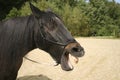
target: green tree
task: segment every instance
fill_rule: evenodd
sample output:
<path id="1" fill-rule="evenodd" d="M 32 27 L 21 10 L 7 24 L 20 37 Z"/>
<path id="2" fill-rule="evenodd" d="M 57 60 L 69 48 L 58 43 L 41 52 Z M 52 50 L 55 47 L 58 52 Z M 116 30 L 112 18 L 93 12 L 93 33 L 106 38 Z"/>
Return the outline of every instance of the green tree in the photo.
<path id="1" fill-rule="evenodd" d="M 114 0 L 89 0 L 89 2 L 86 2 L 86 0 L 31 0 L 31 3 L 32 3 L 40 9 L 43 10 L 45 10 L 49 8 L 54 12 L 59 15 L 60 15 L 64 22 L 64 23 L 69 30 L 72 34 L 72 35 L 79 36 L 111 36 L 120 37 L 120 4 L 115 2 Z M 5 19 L 5 15 L 6 17 L 6 19 L 19 16 L 23 16 L 30 15 L 31 13 L 29 6 L 29 3 L 24 1 L 28 1 L 26 0 L 19 0 L 16 2 L 12 2 L 9 0 L 8 1 L 11 6 L 10 7 L 10 9 L 6 9 L 7 8 L 10 6 L 7 6 L 6 5 L 5 1 L 1 0 L 0 3 L 1 5 L 1 2 L 3 3 L 0 8 L 1 12 L 0 10 L 1 15 L 0 20 Z M 6 6 L 5 9 L 7 11 L 4 11 L 4 7 L 5 6 Z M 3 5 L 4 4 L 5 4 L 4 6 Z M 9 11 L 9 15 L 8 13 Z M 23 4 L 24 3 L 26 4 Z"/>
<path id="2" fill-rule="evenodd" d="M 13 7 L 17 9 L 20 9 L 23 3 L 27 2 L 25 1 L 31 1 L 29 0 L 0 0 L 0 13 L 1 17 L 0 15 L 0 20 L 4 19 L 11 9 L 13 9 Z"/>

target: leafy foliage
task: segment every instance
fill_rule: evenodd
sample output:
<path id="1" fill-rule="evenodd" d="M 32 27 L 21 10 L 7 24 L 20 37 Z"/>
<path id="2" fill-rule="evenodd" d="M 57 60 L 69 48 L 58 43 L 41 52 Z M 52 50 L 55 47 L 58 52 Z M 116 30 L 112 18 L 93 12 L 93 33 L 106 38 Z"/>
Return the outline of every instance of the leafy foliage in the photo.
<path id="1" fill-rule="evenodd" d="M 61 16 L 66 26 L 70 31 L 72 35 L 77 36 L 109 36 L 120 37 L 120 4 L 115 2 L 114 0 L 89 0 L 89 2 L 85 0 L 35 0 L 31 1 L 33 4 L 42 10 L 45 10 L 49 8 L 54 12 Z M 28 15 L 31 14 L 30 8 L 29 7 L 29 3 L 27 2 L 26 1 L 24 5 L 23 3 L 22 5 L 19 9 L 16 7 L 15 6 L 10 9 L 9 13 L 10 14 L 4 13 L 8 15 L 6 15 L 6 19 L 13 17 L 22 16 Z M 22 4 L 20 2 L 22 0 L 20 0 L 16 3 L 20 3 L 20 4 L 16 4 L 19 6 Z M 3 18 L 1 18 L 0 16 L 1 19 L 5 19 Z M 3 2 L 5 2 L 4 0 Z"/>

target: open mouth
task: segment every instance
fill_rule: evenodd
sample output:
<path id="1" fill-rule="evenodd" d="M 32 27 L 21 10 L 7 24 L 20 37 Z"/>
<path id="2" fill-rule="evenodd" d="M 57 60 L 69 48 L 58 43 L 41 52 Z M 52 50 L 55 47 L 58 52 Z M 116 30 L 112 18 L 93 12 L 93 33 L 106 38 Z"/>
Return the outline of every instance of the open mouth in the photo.
<path id="1" fill-rule="evenodd" d="M 62 55 L 61 60 L 61 68 L 66 71 L 69 71 L 74 69 L 74 68 L 70 61 L 70 57 L 69 59 L 70 55 L 69 57 L 70 53 L 68 52 L 66 52 Z M 79 59 L 77 57 L 73 56 L 74 58 L 74 62 L 77 63 L 78 63 Z"/>

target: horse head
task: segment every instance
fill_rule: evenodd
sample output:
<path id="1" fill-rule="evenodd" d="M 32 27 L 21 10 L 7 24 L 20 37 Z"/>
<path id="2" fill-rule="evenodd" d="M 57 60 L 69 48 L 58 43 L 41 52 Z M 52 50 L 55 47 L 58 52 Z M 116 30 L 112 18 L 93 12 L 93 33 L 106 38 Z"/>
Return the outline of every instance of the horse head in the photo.
<path id="1" fill-rule="evenodd" d="M 69 58 L 69 54 L 70 54 L 75 57 L 77 63 L 78 59 L 78 57 L 82 57 L 84 54 L 84 50 L 82 46 L 74 39 L 68 30 L 63 23 L 63 22 L 60 17 L 51 11 L 50 10 L 46 11 L 42 11 L 37 8 L 31 4 L 30 3 L 30 7 L 36 24 L 35 25 L 35 38 L 36 46 L 41 49 L 42 49 L 50 54 L 55 61 L 59 64 L 61 64 L 62 69 L 68 71 L 73 69 L 73 67 L 70 63 Z"/>

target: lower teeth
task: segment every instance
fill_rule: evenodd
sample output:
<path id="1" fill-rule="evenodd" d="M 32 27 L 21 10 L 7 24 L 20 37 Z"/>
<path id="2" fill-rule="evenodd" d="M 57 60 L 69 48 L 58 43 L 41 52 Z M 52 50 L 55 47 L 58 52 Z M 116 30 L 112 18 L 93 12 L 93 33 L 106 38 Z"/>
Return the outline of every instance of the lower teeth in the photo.
<path id="1" fill-rule="evenodd" d="M 79 61 L 80 60 L 76 57 L 74 57 L 74 62 L 77 64 Z"/>
<path id="2" fill-rule="evenodd" d="M 72 58 L 70 59 L 74 59 L 73 60 L 76 65 L 79 61 L 79 58 L 75 57 L 71 55 L 68 56 Z"/>

